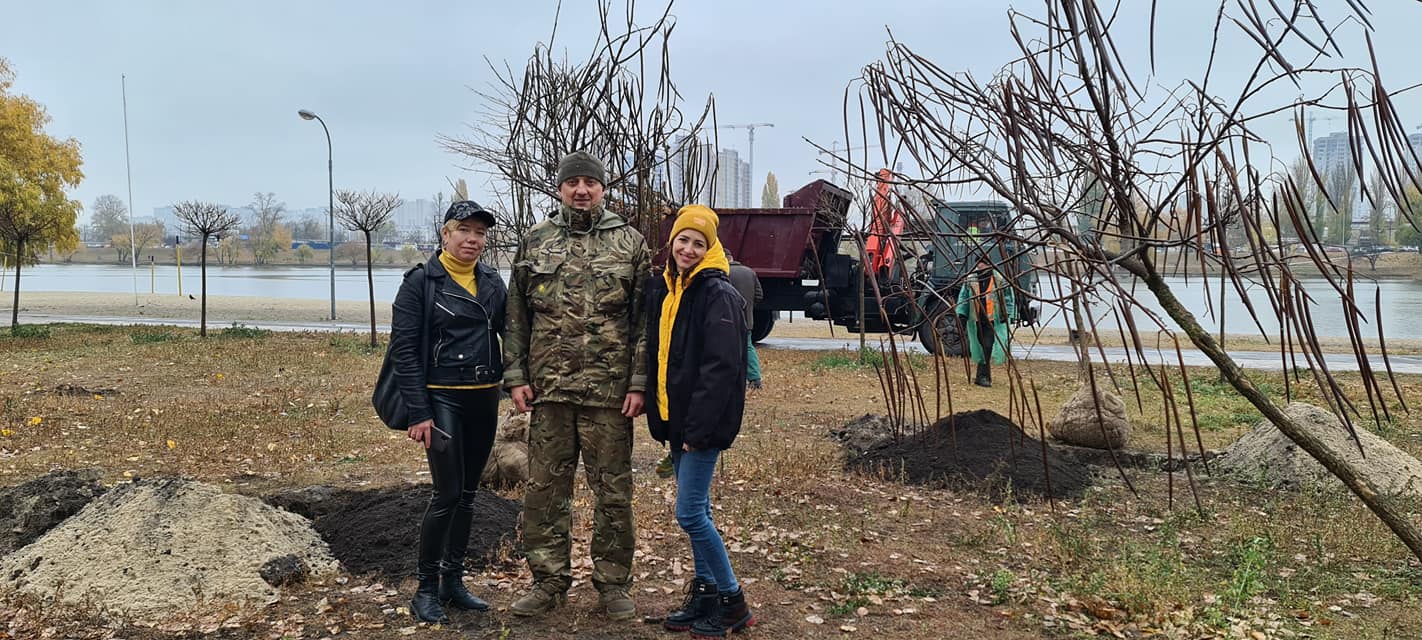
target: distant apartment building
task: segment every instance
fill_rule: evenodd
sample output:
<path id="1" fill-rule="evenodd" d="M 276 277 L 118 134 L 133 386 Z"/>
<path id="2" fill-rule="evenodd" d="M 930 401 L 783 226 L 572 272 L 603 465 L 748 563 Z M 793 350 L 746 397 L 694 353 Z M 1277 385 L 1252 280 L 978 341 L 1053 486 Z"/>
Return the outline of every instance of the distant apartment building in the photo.
<path id="1" fill-rule="evenodd" d="M 699 202 L 714 207 L 747 208 L 751 206 L 751 176 L 749 163 L 741 160 L 737 151 L 730 149 L 716 150 L 712 144 L 705 142 L 686 144 L 686 137 L 675 140 L 676 148 L 681 151 L 671 158 L 673 187 L 672 194 L 683 202 Z M 700 186 L 691 193 L 685 193 L 687 174 L 695 175 Z M 707 177 L 714 174 L 714 179 L 708 181 Z"/>

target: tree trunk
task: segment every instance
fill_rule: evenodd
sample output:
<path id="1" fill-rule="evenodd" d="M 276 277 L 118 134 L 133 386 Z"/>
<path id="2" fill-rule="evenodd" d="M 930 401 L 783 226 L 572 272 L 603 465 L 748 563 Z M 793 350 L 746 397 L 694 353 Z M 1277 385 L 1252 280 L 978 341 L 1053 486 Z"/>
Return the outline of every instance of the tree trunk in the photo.
<path id="1" fill-rule="evenodd" d="M 206 325 L 207 296 L 206 289 L 206 272 L 207 260 L 208 238 L 205 234 L 202 239 L 202 243 L 200 265 L 201 293 L 200 312 L 200 336 L 205 338 L 207 336 Z"/>
<path id="2" fill-rule="evenodd" d="M 1167 313 L 1186 333 L 1194 344 L 1214 362 L 1224 378 L 1283 433 L 1337 477 L 1381 520 L 1385 523 L 1418 558 L 1422 560 L 1422 533 L 1409 519 L 1409 512 L 1395 497 L 1381 492 L 1370 480 L 1312 433 L 1300 427 L 1254 385 L 1233 360 L 1174 295 L 1172 290 L 1159 274 L 1137 262 L 1132 270 L 1143 279 Z"/>
<path id="3" fill-rule="evenodd" d="M 12 318 L 12 335 L 18 327 L 18 310 L 20 287 L 21 267 L 22 267 L 24 251 L 24 244 L 23 240 L 17 240 L 16 244 L 15 267 L 15 277 L 13 291 Z"/>
<path id="4" fill-rule="evenodd" d="M 366 243 L 367 273 L 368 279 L 370 323 L 370 345 L 372 349 L 377 347 L 377 340 L 375 318 L 375 301 L 373 281 L 373 267 L 371 243 L 372 243 L 371 235 L 369 231 L 364 231 Z"/>

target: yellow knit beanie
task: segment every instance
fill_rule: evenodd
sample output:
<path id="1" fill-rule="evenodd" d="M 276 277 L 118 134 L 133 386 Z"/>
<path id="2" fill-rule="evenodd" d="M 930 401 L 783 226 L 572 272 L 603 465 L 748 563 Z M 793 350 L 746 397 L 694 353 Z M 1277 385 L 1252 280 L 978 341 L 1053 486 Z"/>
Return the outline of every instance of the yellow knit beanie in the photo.
<path id="1" fill-rule="evenodd" d="M 690 204 L 682 207 L 679 211 L 668 239 L 675 239 L 680 232 L 687 229 L 696 230 L 704 235 L 708 243 L 708 248 L 717 246 L 719 242 L 717 234 L 719 219 L 716 213 L 710 208 L 704 205 L 696 204 Z"/>

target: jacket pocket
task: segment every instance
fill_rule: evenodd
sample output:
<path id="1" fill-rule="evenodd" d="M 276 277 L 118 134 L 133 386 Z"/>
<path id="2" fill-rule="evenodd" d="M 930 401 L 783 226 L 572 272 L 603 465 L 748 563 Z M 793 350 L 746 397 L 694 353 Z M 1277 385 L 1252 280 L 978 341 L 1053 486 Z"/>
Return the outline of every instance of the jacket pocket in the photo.
<path id="1" fill-rule="evenodd" d="M 527 283 L 526 296 L 529 308 L 536 312 L 547 313 L 555 311 L 560 294 L 561 287 L 557 284 L 556 276 L 561 262 L 546 260 L 531 260 L 518 265 L 524 271 Z"/>
<path id="2" fill-rule="evenodd" d="M 616 314 L 625 312 L 633 290 L 633 282 L 632 265 L 625 260 L 614 256 L 596 258 L 590 265 L 594 276 L 593 283 L 594 306 L 599 312 Z"/>

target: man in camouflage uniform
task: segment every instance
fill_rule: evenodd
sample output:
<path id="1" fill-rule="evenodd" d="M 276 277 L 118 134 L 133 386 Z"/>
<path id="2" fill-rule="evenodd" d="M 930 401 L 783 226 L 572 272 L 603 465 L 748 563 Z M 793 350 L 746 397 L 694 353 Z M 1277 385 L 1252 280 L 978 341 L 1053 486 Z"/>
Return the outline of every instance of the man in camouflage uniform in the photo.
<path id="1" fill-rule="evenodd" d="M 510 607 L 513 614 L 534 617 L 562 604 L 571 585 L 570 536 L 572 489 L 580 452 L 596 503 L 591 548 L 594 583 L 609 617 L 619 620 L 634 618 L 637 610 L 629 594 L 634 547 L 631 464 L 632 418 L 642 413 L 646 380 L 644 289 L 651 258 L 644 237 L 617 215 L 603 208 L 605 170 L 601 162 L 582 151 L 565 156 L 558 169 L 561 210 L 528 231 L 516 251 L 508 297 L 504 383 L 519 411 L 532 411 L 529 432 L 529 481 L 525 491 L 523 533 L 525 551 L 535 582 L 532 590 Z"/>

